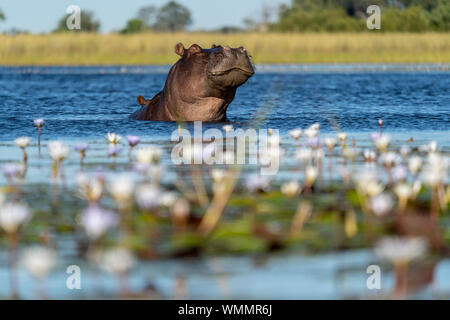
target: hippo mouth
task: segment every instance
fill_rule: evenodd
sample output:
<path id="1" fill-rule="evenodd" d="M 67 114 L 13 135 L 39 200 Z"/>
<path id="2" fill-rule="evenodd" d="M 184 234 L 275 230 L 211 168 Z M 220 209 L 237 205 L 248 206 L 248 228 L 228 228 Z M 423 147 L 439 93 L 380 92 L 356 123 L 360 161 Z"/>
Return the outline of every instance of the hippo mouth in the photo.
<path id="1" fill-rule="evenodd" d="M 211 76 L 222 76 L 230 73 L 234 71 L 236 71 L 244 74 L 249 77 L 253 76 L 255 72 L 252 70 L 248 70 L 238 67 L 234 67 L 236 68 L 227 69 L 229 70 L 219 71 L 209 72 L 208 74 Z"/>

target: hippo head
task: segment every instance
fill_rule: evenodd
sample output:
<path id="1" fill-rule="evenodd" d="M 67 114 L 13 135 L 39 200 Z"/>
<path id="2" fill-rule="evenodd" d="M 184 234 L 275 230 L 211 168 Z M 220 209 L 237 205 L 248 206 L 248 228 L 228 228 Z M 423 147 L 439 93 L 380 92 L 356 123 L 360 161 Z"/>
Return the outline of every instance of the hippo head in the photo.
<path id="1" fill-rule="evenodd" d="M 227 90 L 231 88 L 235 88 L 243 84 L 254 74 L 254 70 L 247 53 L 246 49 L 242 47 L 234 48 L 213 45 L 210 49 L 202 49 L 198 44 L 193 44 L 189 49 L 185 49 L 180 42 L 175 49 L 176 53 L 186 60 L 185 63 L 196 67 L 191 74 L 198 74 L 199 71 L 208 79 L 208 83 L 211 89 Z"/>

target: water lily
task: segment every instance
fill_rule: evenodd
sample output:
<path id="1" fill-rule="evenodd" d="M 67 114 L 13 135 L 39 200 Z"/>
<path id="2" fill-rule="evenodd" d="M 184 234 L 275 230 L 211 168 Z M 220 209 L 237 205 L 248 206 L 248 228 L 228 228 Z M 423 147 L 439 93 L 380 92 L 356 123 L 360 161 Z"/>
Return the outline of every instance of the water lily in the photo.
<path id="1" fill-rule="evenodd" d="M 152 210 L 156 208 L 160 205 L 161 200 L 161 196 L 160 191 L 155 185 L 145 184 L 138 187 L 136 191 L 136 201 L 138 205 L 141 210 L 148 211 Z"/>
<path id="2" fill-rule="evenodd" d="M 392 177 L 394 181 L 401 181 L 406 180 L 408 172 L 406 167 L 402 165 L 396 165 L 392 170 Z"/>
<path id="3" fill-rule="evenodd" d="M 23 162 L 26 163 L 27 161 L 27 154 L 25 149 L 28 144 L 29 144 L 30 138 L 28 137 L 20 137 L 16 139 L 15 138 L 14 142 L 16 146 L 22 149 L 23 155 Z"/>
<path id="4" fill-rule="evenodd" d="M 116 200 L 120 207 L 124 207 L 128 205 L 133 197 L 133 193 L 135 185 L 134 181 L 130 177 L 126 175 L 122 175 L 114 178 L 108 185 L 108 189 L 112 196 Z"/>
<path id="5" fill-rule="evenodd" d="M 83 212 L 81 218 L 81 223 L 88 237 L 92 240 L 97 240 L 111 228 L 116 227 L 118 220 L 117 216 L 114 212 L 104 209 L 96 204 L 90 204 Z"/>
<path id="6" fill-rule="evenodd" d="M 383 120 L 382 119 L 378 119 L 378 124 L 380 128 L 380 134 L 382 132 L 383 122 Z"/>
<path id="7" fill-rule="evenodd" d="M 103 193 L 103 185 L 104 183 L 102 178 L 95 176 L 94 178 L 90 177 L 83 173 L 77 174 L 76 180 L 79 186 L 79 189 L 83 197 L 90 202 L 97 202 L 101 197 Z"/>
<path id="8" fill-rule="evenodd" d="M 403 145 L 402 147 L 401 145 L 399 152 L 400 150 L 400 153 L 404 159 L 406 159 L 410 153 L 410 151 L 411 151 L 409 147 L 405 145 Z"/>
<path id="9" fill-rule="evenodd" d="M 107 152 L 109 157 L 112 157 L 114 162 L 115 162 L 115 160 L 120 154 L 122 150 L 123 149 L 119 146 L 113 144 L 109 146 Z"/>
<path id="10" fill-rule="evenodd" d="M 121 276 L 126 274 L 132 269 L 136 262 L 135 258 L 130 251 L 123 248 L 117 248 L 113 249 L 110 249 L 102 254 L 101 259 L 101 267 L 106 271 L 113 274 Z"/>
<path id="11" fill-rule="evenodd" d="M 386 260 L 394 264 L 401 264 L 408 263 L 423 256 L 426 252 L 428 247 L 427 243 L 424 239 L 415 237 L 387 237 L 380 240 L 376 245 L 375 252 L 379 255 L 381 259 Z"/>
<path id="12" fill-rule="evenodd" d="M 133 135 L 127 135 L 126 138 L 128 142 L 130 147 L 132 148 L 136 146 L 140 141 L 140 137 Z"/>
<path id="13" fill-rule="evenodd" d="M 384 152 L 386 152 L 387 148 L 391 142 L 391 138 L 390 135 L 385 134 L 381 134 L 374 142 L 375 145 L 378 150 L 383 153 Z"/>
<path id="14" fill-rule="evenodd" d="M 189 203 L 186 199 L 182 198 L 178 198 L 173 204 L 170 211 L 171 213 L 172 219 L 176 228 L 178 229 L 182 229 L 185 227 L 191 208 Z"/>
<path id="15" fill-rule="evenodd" d="M 385 193 L 381 193 L 374 196 L 370 199 L 369 203 L 369 207 L 372 212 L 376 215 L 379 216 L 383 216 L 389 213 L 393 209 L 394 203 L 392 198 L 389 194 Z"/>
<path id="16" fill-rule="evenodd" d="M 294 129 L 289 131 L 289 135 L 296 140 L 298 140 L 301 136 L 303 132 L 302 129 L 296 128 L 298 129 Z"/>
<path id="17" fill-rule="evenodd" d="M 29 208 L 25 205 L 20 203 L 8 203 L 0 206 L 0 226 L 9 234 L 13 234 L 17 232 L 20 227 L 30 219 L 31 215 Z"/>
<path id="18" fill-rule="evenodd" d="M 34 125 L 38 128 L 38 148 L 40 154 L 40 143 L 41 131 L 44 124 L 44 119 L 42 118 L 38 118 L 33 121 Z"/>
<path id="19" fill-rule="evenodd" d="M 316 167 L 311 166 L 307 166 L 305 172 L 306 179 L 305 183 L 307 188 L 309 188 L 313 185 L 316 180 L 318 176 L 318 171 Z"/>
<path id="20" fill-rule="evenodd" d="M 136 158 L 138 162 L 146 164 L 154 163 L 158 163 L 162 154 L 162 149 L 158 147 L 152 146 L 147 146 L 149 147 L 139 148 L 135 151 Z"/>
<path id="21" fill-rule="evenodd" d="M 409 198 L 412 194 L 412 189 L 410 185 L 405 183 L 399 183 L 401 184 L 397 184 L 394 188 L 394 192 L 398 198 L 399 200 L 399 209 L 401 212 L 405 210 Z"/>
<path id="22" fill-rule="evenodd" d="M 290 182 L 283 183 L 280 188 L 281 192 L 285 195 L 289 197 L 292 197 L 298 194 L 301 188 L 301 184 L 296 181 L 288 181 Z"/>
<path id="23" fill-rule="evenodd" d="M 59 162 L 65 160 L 69 152 L 69 149 L 63 142 L 59 141 L 53 141 L 48 143 L 48 145 L 50 156 L 54 161 Z"/>
<path id="24" fill-rule="evenodd" d="M 323 140 L 326 147 L 327 147 L 330 152 L 331 154 L 331 152 L 336 145 L 337 143 L 336 139 L 331 137 L 327 137 Z"/>
<path id="25" fill-rule="evenodd" d="M 111 145 L 112 144 L 119 144 L 122 137 L 122 136 L 117 134 L 108 132 L 105 137 Z"/>
<path id="26" fill-rule="evenodd" d="M 264 192 L 268 191 L 270 185 L 270 181 L 268 177 L 259 175 L 260 174 L 252 174 L 247 177 L 245 184 L 247 188 L 250 192 L 256 192 L 261 191 L 259 192 Z"/>
<path id="27" fill-rule="evenodd" d="M 413 176 L 416 176 L 419 172 L 421 168 L 422 165 L 422 161 L 420 157 L 418 156 L 414 156 L 410 158 L 408 164 L 409 169 Z"/>
<path id="28" fill-rule="evenodd" d="M 21 263 L 30 274 L 34 277 L 38 279 L 42 279 L 47 277 L 51 270 L 56 266 L 57 260 L 57 256 L 54 250 L 45 247 L 39 246 L 28 248 L 23 252 L 22 256 Z"/>
<path id="29" fill-rule="evenodd" d="M 221 128 L 227 133 L 228 133 L 232 131 L 233 130 L 233 126 L 231 125 L 225 125 Z"/>
<path id="30" fill-rule="evenodd" d="M 364 160 L 367 162 L 373 162 L 375 161 L 377 156 L 376 157 L 376 152 L 372 150 L 368 149 L 364 149 L 363 154 Z"/>
<path id="31" fill-rule="evenodd" d="M 14 163 L 5 163 L 2 167 L 3 174 L 6 175 L 4 176 L 10 180 L 11 180 L 16 177 L 17 177 L 20 171 L 20 167 L 18 164 Z"/>

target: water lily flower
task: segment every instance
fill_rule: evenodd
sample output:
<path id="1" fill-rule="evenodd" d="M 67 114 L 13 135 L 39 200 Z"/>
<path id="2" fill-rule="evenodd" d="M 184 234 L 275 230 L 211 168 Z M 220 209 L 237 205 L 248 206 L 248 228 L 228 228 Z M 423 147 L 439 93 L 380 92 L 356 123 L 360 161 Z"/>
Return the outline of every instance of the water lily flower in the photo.
<path id="1" fill-rule="evenodd" d="M 314 127 L 312 127 L 312 126 L 304 130 L 304 133 L 307 138 L 314 138 L 318 136 L 319 132 L 319 130 Z"/>
<path id="2" fill-rule="evenodd" d="M 158 147 L 154 146 L 147 146 L 149 147 L 142 148 L 138 148 L 135 152 L 136 158 L 138 162 L 146 164 L 154 163 L 158 163 L 162 154 L 162 149 Z"/>
<path id="3" fill-rule="evenodd" d="M 50 156 L 55 162 L 60 162 L 64 160 L 67 156 L 69 152 L 69 149 L 63 142 L 59 141 L 53 141 L 48 143 L 48 145 Z"/>
<path id="4" fill-rule="evenodd" d="M 280 188 L 281 192 L 285 195 L 289 197 L 292 197 L 299 193 L 301 186 L 297 181 L 288 181 L 290 182 L 283 183 Z"/>
<path id="5" fill-rule="evenodd" d="M 422 165 L 422 161 L 420 157 L 418 156 L 414 156 L 409 159 L 408 166 L 411 173 L 415 176 L 418 174 L 420 170 Z"/>
<path id="6" fill-rule="evenodd" d="M 108 185 L 108 189 L 111 194 L 120 206 L 126 206 L 131 200 L 133 196 L 133 192 L 135 187 L 134 181 L 126 175 L 122 175 L 114 178 Z"/>
<path id="7" fill-rule="evenodd" d="M 226 176 L 226 174 L 225 170 L 219 169 L 212 169 L 210 174 L 212 179 L 214 183 L 222 183 L 224 180 Z"/>
<path id="8" fill-rule="evenodd" d="M 270 185 L 270 181 L 268 177 L 259 175 L 260 174 L 252 174 L 247 177 L 245 184 L 247 188 L 250 192 L 256 192 L 261 191 L 259 192 L 264 192 L 268 191 Z"/>
<path id="9" fill-rule="evenodd" d="M 171 192 L 165 192 L 161 194 L 160 199 L 160 204 L 165 207 L 170 207 L 174 204 L 177 199 L 177 195 L 175 193 Z"/>
<path id="10" fill-rule="evenodd" d="M 233 126 L 228 124 L 229 125 L 225 125 L 221 128 L 227 133 L 228 133 L 232 131 L 233 130 Z"/>
<path id="11" fill-rule="evenodd" d="M 309 148 L 300 148 L 300 149 L 296 151 L 295 156 L 297 159 L 303 163 L 305 163 L 309 161 L 312 157 L 312 150 Z"/>
<path id="12" fill-rule="evenodd" d="M 325 145 L 330 151 L 336 146 L 337 142 L 335 138 L 330 137 L 326 137 L 325 139 L 324 137 L 324 143 Z"/>
<path id="13" fill-rule="evenodd" d="M 430 153 L 427 160 L 427 164 L 423 170 L 423 181 L 428 185 L 433 188 L 447 181 L 447 162 L 446 158 L 445 158 L 440 155 L 436 153 Z"/>
<path id="14" fill-rule="evenodd" d="M 20 137 L 16 139 L 15 138 L 14 142 L 16 146 L 22 149 L 23 155 L 23 162 L 26 163 L 27 161 L 27 154 L 25 149 L 28 144 L 29 144 L 30 138 L 28 137 Z"/>
<path id="15" fill-rule="evenodd" d="M 94 202 L 98 201 L 101 197 L 103 193 L 103 179 L 98 177 L 90 178 L 85 173 L 81 173 L 77 175 L 76 179 L 80 189 L 80 191 L 84 198 L 90 202 Z"/>
<path id="16" fill-rule="evenodd" d="M 121 153 L 122 149 L 120 146 L 114 145 L 110 145 L 107 150 L 108 156 L 115 158 Z"/>
<path id="17" fill-rule="evenodd" d="M 383 153 L 386 152 L 387 148 L 389 145 L 391 141 L 391 137 L 389 135 L 385 134 L 381 134 L 374 142 L 375 146 L 379 151 Z"/>
<path id="18" fill-rule="evenodd" d="M 184 198 L 180 198 L 175 201 L 171 207 L 171 214 L 173 218 L 176 222 L 180 222 L 184 223 L 186 218 L 188 217 L 191 209 L 189 202 L 185 199 Z"/>
<path id="19" fill-rule="evenodd" d="M 20 171 L 20 167 L 18 164 L 14 163 L 5 163 L 2 168 L 3 173 L 8 179 L 12 179 L 18 176 L 18 175 Z"/>
<path id="20" fill-rule="evenodd" d="M 381 259 L 386 260 L 394 264 L 403 264 L 411 262 L 411 261 L 419 258 L 425 254 L 427 250 L 428 246 L 427 242 L 423 238 L 409 237 L 386 237 L 379 241 L 376 246 L 375 252 L 379 255 Z"/>
<path id="21" fill-rule="evenodd" d="M 132 269 L 136 262 L 135 258 L 132 253 L 128 250 L 123 248 L 114 248 L 116 249 L 111 249 L 105 252 L 101 256 L 101 268 L 110 273 L 115 275 L 122 276 L 129 272 Z"/>
<path id="22" fill-rule="evenodd" d="M 138 187 L 136 191 L 135 198 L 136 196 L 136 201 L 140 209 L 146 211 L 152 210 L 156 208 L 160 205 L 161 200 L 161 196 L 160 191 L 155 185 L 145 184 Z"/>
<path id="23" fill-rule="evenodd" d="M 111 145 L 112 144 L 119 144 L 122 137 L 122 136 L 117 134 L 108 132 L 105 136 L 105 137 Z"/>
<path id="24" fill-rule="evenodd" d="M 34 125 L 39 128 L 41 128 L 42 127 L 44 123 L 44 119 L 43 118 L 39 118 L 34 120 L 33 121 Z"/>
<path id="25" fill-rule="evenodd" d="M 380 128 L 380 132 L 382 132 L 383 122 L 383 120 L 382 119 L 378 119 L 378 124 Z"/>
<path id="26" fill-rule="evenodd" d="M 127 135 L 126 138 L 131 148 L 135 147 L 140 141 L 140 137 L 133 135 Z"/>
<path id="27" fill-rule="evenodd" d="M 306 143 L 307 143 L 308 146 L 313 149 L 317 149 L 321 147 L 322 146 L 322 142 L 321 142 L 320 138 L 316 137 L 314 138 L 309 138 Z"/>
<path id="28" fill-rule="evenodd" d="M 305 182 L 307 187 L 309 188 L 313 185 L 316 180 L 318 176 L 318 169 L 312 166 L 307 166 L 305 172 L 306 180 Z"/>
<path id="29" fill-rule="evenodd" d="M 74 145 L 74 150 L 80 153 L 80 161 L 82 165 L 83 163 L 83 161 L 86 155 L 86 150 L 88 149 L 89 145 L 87 143 L 83 142 L 82 142 Z"/>
<path id="30" fill-rule="evenodd" d="M 400 150 L 400 153 L 405 160 L 408 156 L 410 152 L 411 151 L 409 147 L 405 145 L 403 145 L 402 147 L 401 145 L 399 152 Z"/>
<path id="31" fill-rule="evenodd" d="M 394 193 L 395 193 L 399 200 L 399 207 L 400 211 L 404 211 L 407 205 L 408 200 L 412 194 L 412 188 L 409 184 L 403 183 L 399 183 L 401 184 L 397 184 L 394 188 Z"/>
<path id="32" fill-rule="evenodd" d="M 343 132 L 341 132 L 337 134 L 338 141 L 339 139 L 341 142 L 345 142 L 347 138 L 347 134 Z"/>
<path id="33" fill-rule="evenodd" d="M 396 165 L 392 170 L 392 177 L 394 181 L 401 181 L 406 180 L 407 176 L 407 169 L 405 166 L 401 165 Z"/>
<path id="34" fill-rule="evenodd" d="M 370 199 L 369 203 L 369 207 L 372 212 L 376 215 L 379 216 L 383 216 L 389 213 L 393 209 L 394 203 L 392 198 L 389 194 L 385 193 L 381 193 L 374 196 Z"/>
<path id="35" fill-rule="evenodd" d="M 368 149 L 364 149 L 363 154 L 364 160 L 367 162 L 374 162 L 376 159 L 376 152 L 372 150 Z"/>
<path id="36" fill-rule="evenodd" d="M 384 165 L 389 169 L 393 167 L 397 164 L 401 162 L 399 155 L 394 152 L 386 152 L 381 156 L 381 160 Z"/>
<path id="37" fill-rule="evenodd" d="M 378 181 L 375 172 L 371 171 L 364 171 L 356 175 L 355 179 L 356 189 L 360 194 L 364 196 L 373 197 L 381 193 L 386 187 Z"/>
<path id="38" fill-rule="evenodd" d="M 117 215 L 113 212 L 105 209 L 96 204 L 90 204 L 83 212 L 81 218 L 81 223 L 88 237 L 92 240 L 98 240 L 101 236 L 107 232 L 107 230 L 116 226 L 118 221 Z"/>
<path id="39" fill-rule="evenodd" d="M 298 140 L 301 136 L 303 132 L 302 129 L 296 128 L 298 129 L 294 129 L 289 131 L 289 135 L 296 140 Z"/>
<path id="40" fill-rule="evenodd" d="M 50 272 L 56 265 L 57 260 L 57 256 L 54 250 L 44 247 L 40 246 L 36 246 L 27 249 L 23 252 L 22 256 L 21 263 L 25 268 L 34 278 L 41 279 L 46 278 Z"/>
<path id="41" fill-rule="evenodd" d="M 15 145 L 20 148 L 23 149 L 29 144 L 30 138 L 28 137 L 19 137 L 14 140 Z"/>
<path id="42" fill-rule="evenodd" d="M 30 219 L 31 215 L 30 211 L 26 205 L 18 203 L 6 203 L 0 207 L 0 225 L 7 233 L 12 234 L 16 233 L 20 227 L 24 224 Z"/>

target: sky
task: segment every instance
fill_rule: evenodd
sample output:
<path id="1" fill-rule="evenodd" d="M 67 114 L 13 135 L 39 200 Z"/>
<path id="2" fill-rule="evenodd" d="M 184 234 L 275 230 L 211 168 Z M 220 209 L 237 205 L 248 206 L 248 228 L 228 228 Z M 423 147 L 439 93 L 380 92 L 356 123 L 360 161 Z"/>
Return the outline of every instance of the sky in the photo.
<path id="1" fill-rule="evenodd" d="M 66 10 L 69 5 L 77 5 L 82 9 L 94 11 L 96 17 L 101 23 L 101 32 L 109 32 L 118 30 L 124 27 L 127 20 L 133 18 L 140 7 L 151 5 L 161 6 L 169 0 L 0 0 L 0 7 L 6 16 L 6 21 L 0 21 L 0 30 L 3 31 L 15 28 L 35 33 L 48 32 L 55 28 L 57 21 L 66 14 Z M 192 14 L 193 23 L 190 29 L 214 29 L 225 25 L 230 26 L 242 26 L 242 20 L 246 17 L 260 17 L 262 5 L 267 4 L 275 7 L 282 3 L 290 3 L 291 0 L 179 0 L 177 1 L 189 8 Z"/>

